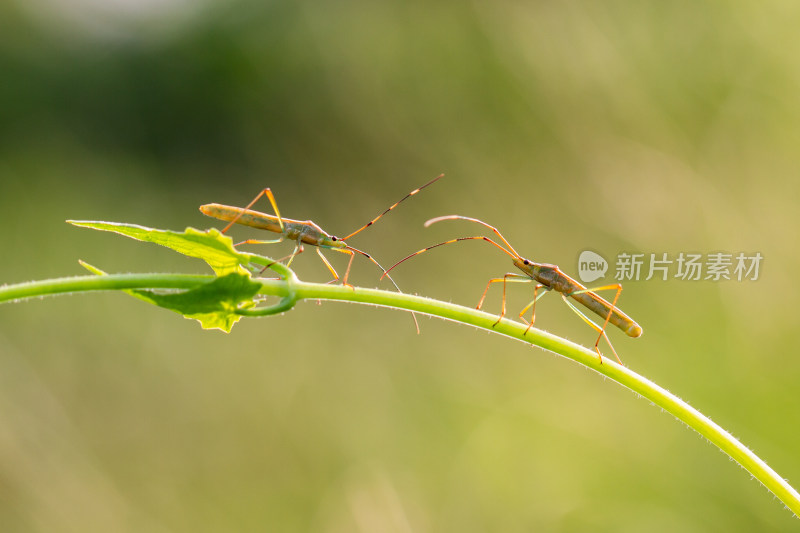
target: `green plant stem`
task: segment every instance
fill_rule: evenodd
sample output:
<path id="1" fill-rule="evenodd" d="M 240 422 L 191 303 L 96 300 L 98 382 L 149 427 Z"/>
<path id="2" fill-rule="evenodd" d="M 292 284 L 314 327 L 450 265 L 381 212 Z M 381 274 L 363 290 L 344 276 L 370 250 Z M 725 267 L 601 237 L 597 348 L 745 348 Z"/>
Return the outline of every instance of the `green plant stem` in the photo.
<path id="1" fill-rule="evenodd" d="M 122 290 L 129 289 L 190 289 L 214 280 L 215 276 L 207 275 L 158 274 L 116 274 L 99 276 L 95 275 L 70 277 L 0 286 L 0 303 L 38 297 L 88 291 Z"/>
<path id="2" fill-rule="evenodd" d="M 535 328 L 527 329 L 527 325 L 505 318 L 495 325 L 498 316 L 471 308 L 418 296 L 374 289 L 356 288 L 294 281 L 291 285 L 297 299 L 323 299 L 362 303 L 413 311 L 474 326 L 536 346 L 573 360 L 602 374 L 649 400 L 682 421 L 740 464 L 786 505 L 796 516 L 800 515 L 800 494 L 760 458 L 729 433 L 687 403 L 668 391 L 626 367 L 604 357 L 601 362 L 595 351 Z M 286 282 L 279 280 L 263 280 L 262 294 L 287 295 Z"/>
<path id="3" fill-rule="evenodd" d="M 475 309 L 418 296 L 375 289 L 303 282 L 292 275 L 282 279 L 255 279 L 263 285 L 259 294 L 280 297 L 288 309 L 298 300 L 328 300 L 368 304 L 416 312 L 474 326 L 527 343 L 532 344 L 578 362 L 632 390 L 673 415 L 713 443 L 747 470 L 790 509 L 796 516 L 800 515 L 800 494 L 762 460 L 730 434 L 675 395 L 609 358 L 600 359 L 594 351 L 533 327 L 526 333 L 527 326 L 521 323 L 505 319 L 494 325 L 498 317 Z M 214 280 L 215 276 L 205 276 L 170 274 L 117 274 L 98 276 L 85 276 L 25 283 L 0 287 L 0 303 L 27 298 L 83 291 L 149 288 L 189 289 Z"/>

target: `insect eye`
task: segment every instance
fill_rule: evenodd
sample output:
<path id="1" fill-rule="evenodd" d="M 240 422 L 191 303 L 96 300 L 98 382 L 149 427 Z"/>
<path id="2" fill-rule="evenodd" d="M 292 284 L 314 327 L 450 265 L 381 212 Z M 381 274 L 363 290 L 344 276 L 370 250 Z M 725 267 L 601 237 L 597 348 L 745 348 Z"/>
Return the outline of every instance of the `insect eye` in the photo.
<path id="1" fill-rule="evenodd" d="M 523 264 L 525 265 L 529 265 L 530 263 L 530 261 L 526 259 L 523 259 Z"/>
<path id="2" fill-rule="evenodd" d="M 335 242 L 339 240 L 336 236 L 331 236 L 331 240 Z"/>

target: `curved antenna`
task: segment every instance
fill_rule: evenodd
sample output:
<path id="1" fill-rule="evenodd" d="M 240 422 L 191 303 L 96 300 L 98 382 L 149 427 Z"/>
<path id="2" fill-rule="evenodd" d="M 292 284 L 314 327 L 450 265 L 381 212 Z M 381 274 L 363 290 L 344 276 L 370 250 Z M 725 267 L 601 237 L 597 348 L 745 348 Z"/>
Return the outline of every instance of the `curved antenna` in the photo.
<path id="1" fill-rule="evenodd" d="M 390 276 L 388 276 L 388 271 L 385 269 L 369 254 L 353 247 L 347 244 L 346 249 L 359 254 L 365 257 L 375 264 L 383 273 L 382 280 L 384 276 L 387 276 L 393 285 L 399 292 L 403 292 L 401 290 Z"/>
<path id="2" fill-rule="evenodd" d="M 412 191 L 400 200 L 391 206 L 368 223 L 340 240 L 345 241 L 369 227 L 405 200 L 416 194 L 425 188 L 431 185 L 443 177 L 445 174 L 441 174 L 424 185 Z"/>
<path id="3" fill-rule="evenodd" d="M 389 277 L 388 271 L 383 268 L 372 256 L 367 253 L 357 249 L 347 244 L 346 249 L 362 255 L 368 259 L 376 265 L 383 273 L 380 279 L 382 279 L 387 276 L 391 283 L 394 287 L 399 293 L 403 293 L 403 292 L 396 283 L 390 275 Z M 415 323 L 416 328 L 418 333 L 420 332 L 416 314 L 412 311 L 411 313 Z"/>
<path id="4" fill-rule="evenodd" d="M 387 270 L 385 272 L 384 276 L 388 276 L 388 273 L 396 267 L 407 260 L 432 249 L 445 245 L 468 240 L 482 240 L 490 243 L 495 246 L 514 259 L 519 259 L 518 254 L 513 253 L 501 245 L 489 238 L 484 236 L 472 236 L 468 237 L 461 237 L 442 242 L 422 249 L 402 259 L 393 265 Z"/>
<path id="5" fill-rule="evenodd" d="M 430 219 L 424 223 L 424 227 L 428 227 L 432 224 L 447 220 L 464 220 L 480 224 L 488 228 L 499 237 L 502 241 L 515 255 L 515 259 L 521 258 L 521 256 L 514 248 L 495 227 L 478 219 L 459 215 L 448 215 L 446 216 L 442 216 Z"/>

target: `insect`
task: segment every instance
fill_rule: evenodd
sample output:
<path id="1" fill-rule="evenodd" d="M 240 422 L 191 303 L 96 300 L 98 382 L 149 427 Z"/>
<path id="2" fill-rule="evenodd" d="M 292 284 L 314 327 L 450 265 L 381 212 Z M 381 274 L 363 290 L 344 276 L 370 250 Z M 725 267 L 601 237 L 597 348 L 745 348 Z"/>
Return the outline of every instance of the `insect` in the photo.
<path id="1" fill-rule="evenodd" d="M 565 303 L 599 334 L 594 347 L 600 358 L 602 365 L 602 355 L 598 346 L 602 337 L 606 340 L 617 360 L 622 364 L 605 331 L 609 323 L 619 328 L 627 335 L 634 338 L 642 335 L 643 331 L 642 327 L 616 307 L 622 288 L 621 284 L 613 284 L 589 289 L 563 272 L 556 265 L 534 262 L 521 256 L 496 228 L 478 219 L 457 215 L 450 215 L 430 219 L 425 223 L 425 227 L 445 220 L 464 220 L 480 224 L 491 230 L 499 239 L 503 245 L 485 236 L 461 237 L 433 245 L 418 251 L 404 258 L 388 269 L 387 274 L 401 263 L 429 250 L 445 245 L 468 240 L 480 240 L 487 241 L 501 250 L 513 259 L 513 263 L 524 275 L 508 273 L 501 278 L 494 278 L 489 281 L 476 308 L 481 309 L 489 289 L 493 283 L 503 282 L 503 294 L 501 314 L 493 326 L 498 324 L 506 313 L 506 282 L 535 282 L 534 299 L 523 308 L 518 317 L 528 324 L 525 334 L 531 329 L 535 320 L 535 305 L 538 299 L 549 291 L 554 290 L 560 294 Z M 598 326 L 571 302 L 569 297 L 604 319 L 602 327 Z M 609 302 L 595 293 L 601 290 L 617 290 L 613 300 Z M 531 309 L 531 320 L 527 321 L 523 315 Z M 537 295 L 540 289 L 545 290 Z"/>
<path id="2" fill-rule="evenodd" d="M 337 272 L 322 252 L 323 248 L 351 255 L 342 282 L 344 286 L 353 287 L 347 282 L 355 254 L 364 256 L 377 266 L 390 281 L 397 290 L 401 292 L 398 286 L 384 268 L 369 254 L 351 246 L 346 242 L 352 237 L 369 227 L 404 201 L 442 178 L 445 174 L 441 174 L 426 184 L 412 191 L 366 224 L 342 238 L 329 234 L 311 220 L 301 221 L 285 218 L 281 216 L 274 196 L 270 188 L 265 188 L 244 208 L 213 203 L 200 206 L 200 211 L 205 215 L 229 222 L 221 232 L 226 233 L 235 223 L 280 234 L 279 238 L 271 240 L 249 239 L 237 244 L 259 244 L 276 243 L 288 240 L 295 241 L 295 247 L 292 253 L 279 261 L 288 259 L 287 266 L 289 266 L 295 257 L 304 251 L 304 245 L 314 246 L 319 256 L 334 277 L 334 281 L 341 280 Z M 249 209 L 265 195 L 276 214 L 272 215 Z"/>

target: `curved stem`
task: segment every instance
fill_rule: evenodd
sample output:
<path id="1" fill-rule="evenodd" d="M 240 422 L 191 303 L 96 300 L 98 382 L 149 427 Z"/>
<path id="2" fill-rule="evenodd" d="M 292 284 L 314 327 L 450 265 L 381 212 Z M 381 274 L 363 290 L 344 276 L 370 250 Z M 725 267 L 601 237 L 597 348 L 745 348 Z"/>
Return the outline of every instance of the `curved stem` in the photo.
<path id="1" fill-rule="evenodd" d="M 301 282 L 293 274 L 282 279 L 253 279 L 261 284 L 260 294 L 281 297 L 280 301 L 273 306 L 245 314 L 272 314 L 286 310 L 302 299 L 343 301 L 368 304 L 421 313 L 474 326 L 536 346 L 573 360 L 615 381 L 649 400 L 688 425 L 740 464 L 774 494 L 796 515 L 800 515 L 800 494 L 762 460 L 726 431 L 678 397 L 633 371 L 606 358 L 602 362 L 594 351 L 559 337 L 515 321 L 504 319 L 496 323 L 496 316 L 471 308 L 413 295 L 374 289 L 336 285 Z M 0 303 L 28 298 L 85 291 L 154 288 L 192 289 L 215 280 L 215 276 L 168 274 L 110 274 L 48 280 L 0 287 Z"/>
<path id="2" fill-rule="evenodd" d="M 506 319 L 501 320 L 495 327 L 496 316 L 475 309 L 418 296 L 379 290 L 315 284 L 297 281 L 293 288 L 297 299 L 323 299 L 363 303 L 417 312 L 474 326 L 527 343 L 535 345 L 584 365 L 644 397 L 685 423 L 723 451 L 749 472 L 786 505 L 796 516 L 800 515 L 800 494 L 760 458 L 729 433 L 680 398 L 628 368 L 605 357 L 601 363 L 595 351 L 535 328 L 529 328 L 526 324 Z M 263 294 L 283 295 L 285 283 L 278 280 L 263 280 Z"/>

